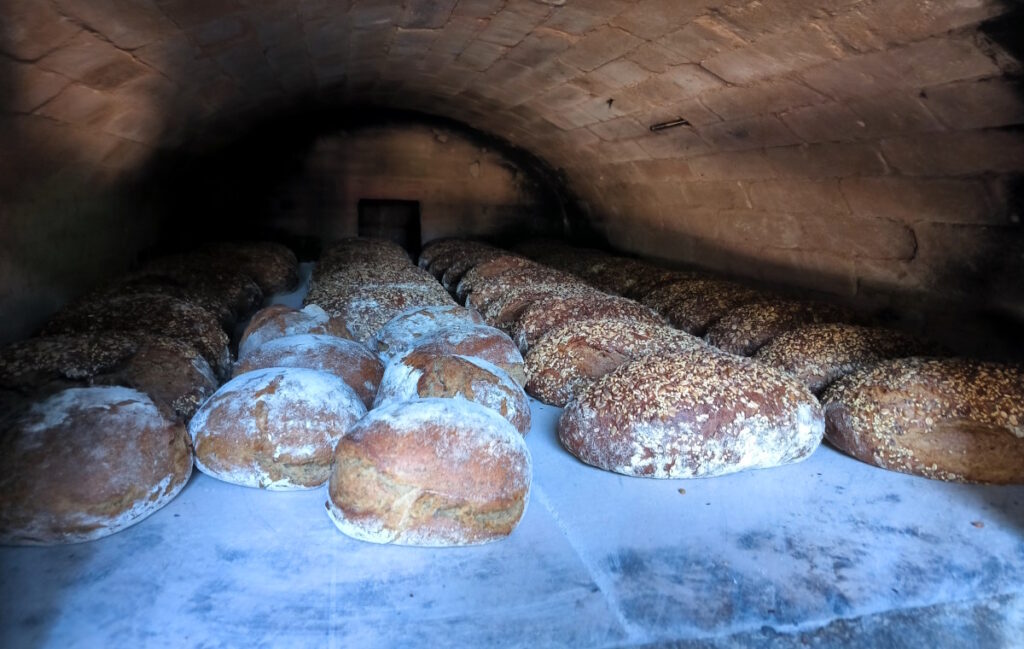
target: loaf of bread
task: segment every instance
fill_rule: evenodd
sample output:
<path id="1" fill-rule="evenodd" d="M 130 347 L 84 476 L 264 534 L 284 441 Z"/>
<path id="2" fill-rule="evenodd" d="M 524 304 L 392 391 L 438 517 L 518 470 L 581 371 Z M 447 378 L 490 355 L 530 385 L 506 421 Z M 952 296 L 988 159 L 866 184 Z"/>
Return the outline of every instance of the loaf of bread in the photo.
<path id="1" fill-rule="evenodd" d="M 344 338 L 347 334 L 341 322 L 331 320 L 325 310 L 314 304 L 310 304 L 300 310 L 282 305 L 275 305 L 259 310 L 250 320 L 239 341 L 238 352 L 239 359 L 245 358 L 249 353 L 270 341 L 282 337 L 305 334 L 326 335 Z"/>
<path id="2" fill-rule="evenodd" d="M 192 456 L 184 425 L 166 419 L 146 395 L 124 387 L 89 387 L 63 390 L 30 407 L 0 437 L 0 543 L 18 545 L 45 545 L 82 542 L 107 536 L 139 522 L 171 501 L 185 485 L 192 471 Z"/>
<path id="3" fill-rule="evenodd" d="M 528 502 L 532 471 L 530 455 L 522 435 L 497 413 L 476 403 L 453 399 L 426 399 L 412 402 L 396 403 L 371 411 L 337 444 L 326 504 L 329 516 L 344 534 L 363 541 L 423 546 L 458 546 L 484 543 L 508 536 L 521 520 Z"/>
<path id="4" fill-rule="evenodd" d="M 377 356 L 360 343 L 331 336 L 308 334 L 301 334 L 274 339 L 266 343 L 242 358 L 235 366 L 235 376 L 261 369 L 276 367 L 305 368 L 327 372 L 340 378 L 356 393 L 367 408 L 371 408 L 385 368 Z"/>
<path id="5" fill-rule="evenodd" d="M 461 398 L 490 408 L 506 419 L 523 435 L 529 432 L 531 416 L 528 400 L 523 390 L 504 370 L 479 358 L 446 354 L 437 355 L 420 352 L 412 352 L 396 360 L 387 366 L 373 407 L 378 407 L 392 403 L 434 397 L 441 398 Z"/>
<path id="6" fill-rule="evenodd" d="M 542 266 L 538 266 L 509 272 L 477 282 L 472 292 L 467 295 L 465 305 L 486 314 L 492 302 L 510 298 L 510 293 L 553 287 L 575 286 L 590 294 L 597 294 L 598 292 L 567 273 Z"/>
<path id="7" fill-rule="evenodd" d="M 601 318 L 609 318 L 662 324 L 661 317 L 651 309 L 631 300 L 605 295 L 588 296 L 568 298 L 557 296 L 535 301 L 522 310 L 519 316 L 511 325 L 511 335 L 524 355 L 541 337 L 551 330 L 578 320 L 589 320 Z"/>
<path id="8" fill-rule="evenodd" d="M 112 296 L 101 299 L 79 301 L 57 313 L 42 329 L 41 336 L 64 334 L 119 332 L 142 336 L 150 335 L 179 340 L 196 348 L 218 376 L 222 378 L 230 374 L 231 361 L 228 336 L 213 315 L 200 307 L 166 295 L 140 294 L 141 295 Z"/>
<path id="9" fill-rule="evenodd" d="M 746 359 L 705 348 L 669 355 L 650 355 L 627 364 L 582 388 L 562 413 L 557 431 L 562 445 L 585 463 L 622 474 L 656 478 L 710 477 L 749 469 L 766 468 L 804 460 L 819 446 L 825 426 L 821 409 L 813 395 L 798 382 L 780 372 Z"/>
<path id="10" fill-rule="evenodd" d="M 221 387 L 199 410 L 188 425 L 194 447 L 196 464 L 199 470 L 218 479 L 238 485 L 276 490 L 315 488 L 327 480 L 336 443 L 367 410 L 355 392 L 336 375 L 315 370 L 291 368 L 268 368 L 239 375 Z"/>
<path id="11" fill-rule="evenodd" d="M 405 311 L 415 307 L 454 305 L 453 300 L 441 286 L 436 283 L 430 286 L 408 285 L 368 286 L 356 289 L 338 298 L 321 298 L 318 303 L 328 314 L 331 318 L 342 325 L 347 337 L 366 344 L 377 332 L 394 317 Z"/>
<path id="12" fill-rule="evenodd" d="M 548 299 L 569 299 L 577 297 L 607 297 L 606 295 L 583 283 L 542 283 L 511 288 L 502 296 L 490 302 L 481 312 L 488 324 L 507 332 L 511 332 L 513 326 L 526 308 L 538 301 Z"/>
<path id="13" fill-rule="evenodd" d="M 506 252 L 495 248 L 477 250 L 466 254 L 449 264 L 441 278 L 442 286 L 455 296 L 459 284 L 469 270 L 476 266 L 507 254 Z"/>
<path id="14" fill-rule="evenodd" d="M 766 298 L 764 294 L 750 288 L 728 281 L 716 279 L 691 279 L 664 285 L 645 296 L 643 303 L 659 312 L 674 326 L 695 335 L 704 335 L 708 327 L 731 310 L 743 304 Z"/>
<path id="15" fill-rule="evenodd" d="M 937 359 L 907 358 L 881 362 L 871 368 L 858 370 L 834 382 L 823 395 L 827 439 L 839 449 L 862 461 L 891 470 L 947 481 L 1005 484 L 1024 483 L 1024 367 L 1017 365 L 986 363 L 962 359 Z"/>
<path id="16" fill-rule="evenodd" d="M 454 263 L 480 252 L 496 251 L 490 246 L 477 242 L 463 240 L 459 246 L 452 246 L 445 250 L 430 256 L 426 266 L 422 266 L 425 257 L 421 254 L 420 260 L 421 266 L 433 275 L 437 280 L 441 280 L 445 273 Z"/>
<path id="17" fill-rule="evenodd" d="M 452 304 L 444 306 L 417 307 L 404 311 L 390 320 L 377 332 L 368 345 L 378 353 L 385 364 L 408 352 L 424 339 L 448 328 L 466 325 L 485 324 L 478 312 Z"/>
<path id="18" fill-rule="evenodd" d="M 667 354 L 706 347 L 700 339 L 686 333 L 658 323 L 624 320 L 616 318 L 599 318 L 591 320 L 574 321 L 548 332 L 526 354 L 526 391 L 532 396 L 551 405 L 564 406 L 581 386 L 607 374 L 626 362 L 652 354 Z"/>
<path id="19" fill-rule="evenodd" d="M 448 327 L 422 339 L 406 353 L 419 352 L 432 355 L 459 355 L 482 359 L 502 369 L 520 386 L 524 385 L 526 378 L 523 358 L 516 345 L 504 332 L 486 325 L 459 325 Z"/>
<path id="20" fill-rule="evenodd" d="M 369 286 L 389 285 L 393 284 L 434 286 L 438 283 L 429 273 L 409 264 L 400 266 L 390 265 L 378 266 L 361 264 L 337 268 L 329 272 L 321 272 L 317 266 L 314 271 L 306 302 L 316 302 L 319 296 L 333 296 L 342 295 L 353 290 Z"/>
<path id="21" fill-rule="evenodd" d="M 160 257 L 150 261 L 139 271 L 130 275 L 125 283 L 129 285 L 136 283 L 147 287 L 154 292 L 158 292 L 163 288 L 171 292 L 176 288 L 205 295 L 204 302 L 217 301 L 229 309 L 236 318 L 246 318 L 257 309 L 263 300 L 263 293 L 258 284 L 252 278 L 226 262 L 202 253 L 186 253 Z"/>
<path id="22" fill-rule="evenodd" d="M 329 274 L 335 270 L 354 265 L 365 265 L 383 268 L 388 267 L 403 268 L 414 264 L 404 249 L 396 243 L 387 240 L 361 237 L 354 237 L 333 242 L 325 247 L 315 267 L 314 274 L 320 273 Z"/>
<path id="23" fill-rule="evenodd" d="M 894 330 L 836 323 L 801 326 L 783 333 L 759 349 L 754 356 L 756 360 L 783 370 L 803 383 L 815 394 L 819 394 L 833 381 L 854 371 L 887 359 L 930 354 L 936 351 L 934 346 Z"/>
<path id="24" fill-rule="evenodd" d="M 854 318 L 852 313 L 843 308 L 828 304 L 790 300 L 762 300 L 738 306 L 727 313 L 709 328 L 704 339 L 711 345 L 730 353 L 749 357 L 765 344 L 785 332 L 805 324 L 847 322 Z"/>
<path id="25" fill-rule="evenodd" d="M 506 254 L 477 265 L 469 269 L 462 278 L 456 288 L 456 298 L 462 301 L 466 301 L 470 295 L 476 290 L 478 286 L 504 274 L 529 269 L 534 269 L 539 267 L 538 263 L 517 255 Z"/>
<path id="26" fill-rule="evenodd" d="M 646 294 L 658 286 L 692 277 L 684 273 L 656 267 L 637 260 L 618 257 L 609 257 L 605 263 L 593 267 L 583 278 L 590 284 L 603 291 L 617 295 L 635 298 Z"/>
<path id="27" fill-rule="evenodd" d="M 294 290 L 299 281 L 298 261 L 294 253 L 282 244 L 264 241 L 240 241 L 236 242 L 221 242 L 206 244 L 201 251 L 215 258 L 224 265 L 234 268 L 250 277 L 257 283 L 264 294 L 268 295 Z"/>
<path id="28" fill-rule="evenodd" d="M 446 237 L 432 240 L 422 246 L 418 259 L 418 267 L 422 269 L 426 270 L 437 257 L 456 251 L 462 251 L 480 244 L 474 241 L 453 237 Z"/>

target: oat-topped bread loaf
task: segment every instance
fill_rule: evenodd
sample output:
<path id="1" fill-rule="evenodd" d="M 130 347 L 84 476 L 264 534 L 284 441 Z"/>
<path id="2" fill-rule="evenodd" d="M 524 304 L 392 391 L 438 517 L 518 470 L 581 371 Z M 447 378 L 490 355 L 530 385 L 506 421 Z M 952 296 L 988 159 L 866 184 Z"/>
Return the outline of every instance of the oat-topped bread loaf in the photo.
<path id="1" fill-rule="evenodd" d="M 532 471 L 530 455 L 522 435 L 498 413 L 469 401 L 453 399 L 426 399 L 393 404 L 372 411 L 338 442 L 328 490 L 327 512 L 338 528 L 347 535 L 363 541 L 423 546 L 458 546 L 484 543 L 508 536 L 521 520 L 528 502 Z"/>
<path id="2" fill-rule="evenodd" d="M 812 394 L 801 384 L 777 370 L 705 347 L 671 355 L 651 355 L 626 364 L 581 389 L 560 417 L 558 432 L 562 445 L 581 460 L 596 467 L 628 475 L 659 478 L 711 477 L 748 469 L 767 468 L 804 460 L 819 446 L 824 426 L 821 408 Z"/>
<path id="3" fill-rule="evenodd" d="M 654 291 L 670 284 L 683 282 L 694 279 L 709 279 L 708 274 L 695 271 L 672 270 L 650 266 L 637 269 L 636 274 L 628 280 L 623 279 L 617 292 L 625 297 L 646 303 L 645 298 Z"/>
<path id="4" fill-rule="evenodd" d="M 792 375 L 803 383 L 816 394 L 820 394 L 831 382 L 849 373 L 886 359 L 933 354 L 936 350 L 935 346 L 893 330 L 837 323 L 805 325 L 781 334 L 758 350 L 753 357 L 758 361 L 773 366 Z"/>
<path id="5" fill-rule="evenodd" d="M 374 408 L 392 403 L 433 397 L 444 398 L 461 398 L 490 408 L 505 418 L 524 436 L 530 429 L 531 414 L 527 398 L 521 387 L 505 371 L 482 359 L 458 355 L 412 352 L 388 365 L 375 400 Z"/>
<path id="6" fill-rule="evenodd" d="M 490 326 L 466 324 L 448 327 L 423 338 L 406 353 L 418 352 L 434 355 L 446 354 L 467 356 L 481 359 L 501 368 L 520 386 L 524 385 L 526 379 L 523 358 L 514 342 L 503 332 Z"/>
<path id="7" fill-rule="evenodd" d="M 192 470 L 192 453 L 183 424 L 168 420 L 145 394 L 123 387 L 70 388 L 34 404 L 0 435 L 0 544 L 46 545 L 87 541 L 107 536 L 143 520 L 172 500 L 187 482 Z"/>
<path id="8" fill-rule="evenodd" d="M 485 324 L 482 317 L 478 312 L 453 304 L 442 306 L 415 307 L 401 313 L 393 318 L 379 330 L 368 345 L 377 352 L 385 363 L 408 352 L 426 337 L 430 337 L 444 329 L 466 325 Z"/>
<path id="9" fill-rule="evenodd" d="M 194 347 L 181 341 L 157 336 L 145 336 L 111 332 L 59 335 L 29 339 L 10 344 L 0 350 L 0 389 L 19 392 L 27 396 L 44 396 L 67 388 L 94 385 L 113 385 L 136 389 L 148 395 L 167 417 L 187 422 L 203 401 L 216 390 L 218 383 L 210 366 Z"/>
<path id="10" fill-rule="evenodd" d="M 724 315 L 708 329 L 704 339 L 711 345 L 730 353 L 746 356 L 750 356 L 765 344 L 785 332 L 805 324 L 841 322 L 849 322 L 855 318 L 849 310 L 828 304 L 790 300 L 762 300 L 738 306 Z"/>
<path id="11" fill-rule="evenodd" d="M 299 282 L 298 261 L 294 253 L 287 247 L 279 243 L 263 241 L 213 242 L 204 246 L 202 251 L 228 266 L 234 268 L 252 278 L 266 295 L 293 290 Z"/>
<path id="12" fill-rule="evenodd" d="M 347 337 L 366 344 L 381 328 L 397 315 L 409 309 L 416 307 L 454 305 L 454 301 L 439 284 L 435 283 L 429 286 L 412 285 L 368 286 L 352 290 L 342 296 L 335 298 L 320 298 L 317 303 L 325 310 L 332 319 L 342 324 Z"/>
<path id="13" fill-rule="evenodd" d="M 191 291 L 205 296 L 206 301 L 215 300 L 227 307 L 237 319 L 246 317 L 255 311 L 263 301 L 263 292 L 253 278 L 228 263 L 210 255 L 199 253 L 185 253 L 160 257 L 150 261 L 140 270 L 130 275 L 124 283 L 126 289 L 134 283 L 155 291 L 162 288 L 171 291 L 177 289 Z"/>
<path id="14" fill-rule="evenodd" d="M 334 445 L 367 411 L 356 393 L 337 376 L 317 370 L 293 368 L 268 368 L 239 375 L 221 387 L 199 410 L 189 424 L 197 468 L 208 475 L 238 485 L 276 490 L 316 488 L 328 479 Z"/>
<path id="15" fill-rule="evenodd" d="M 195 305 L 169 296 L 156 294 L 141 294 L 137 295 L 111 296 L 100 299 L 79 301 L 57 313 L 42 329 L 41 335 L 118 332 L 142 336 L 150 335 L 174 339 L 192 345 L 210 365 L 218 377 L 227 377 L 230 372 L 230 356 L 228 336 L 211 313 Z"/>
<path id="16" fill-rule="evenodd" d="M 483 245 L 476 242 L 465 239 L 454 237 L 447 237 L 432 240 L 422 246 L 418 259 L 418 267 L 422 269 L 426 270 L 437 257 L 456 251 L 461 251 L 472 248 L 477 245 Z"/>
<path id="17" fill-rule="evenodd" d="M 397 244 L 388 240 L 369 238 L 354 237 L 340 240 L 328 244 L 322 253 L 313 272 L 320 274 L 328 274 L 332 271 L 352 265 L 367 265 L 379 267 L 391 266 L 397 268 L 403 268 L 414 264 L 405 250 Z"/>
<path id="18" fill-rule="evenodd" d="M 456 290 L 456 297 L 461 301 L 466 301 L 470 295 L 480 286 L 507 273 L 511 273 L 540 268 L 540 265 L 533 261 L 517 255 L 506 254 L 494 258 L 470 268 L 458 283 Z"/>
<path id="19" fill-rule="evenodd" d="M 524 354 L 548 331 L 578 320 L 588 320 L 600 318 L 610 318 L 662 324 L 662 318 L 651 309 L 631 300 L 607 295 L 594 295 L 588 296 L 567 298 L 559 296 L 545 298 L 535 301 L 522 310 L 519 316 L 511 325 L 511 335 Z"/>
<path id="20" fill-rule="evenodd" d="M 462 241 L 460 245 L 450 247 L 446 250 L 430 255 L 426 266 L 422 266 L 425 257 L 421 254 L 420 261 L 421 266 L 431 273 L 436 279 L 440 280 L 451 266 L 458 261 L 482 252 L 491 252 L 497 250 L 489 245 L 473 241 Z"/>
<path id="21" fill-rule="evenodd" d="M 336 268 L 330 272 L 314 270 L 307 301 L 316 301 L 316 296 L 321 295 L 331 296 L 372 285 L 413 284 L 432 286 L 437 284 L 435 278 L 425 271 L 409 264 L 399 266 L 358 264 Z"/>
<path id="22" fill-rule="evenodd" d="M 692 279 L 667 284 L 645 296 L 643 302 L 666 317 L 672 325 L 695 335 L 703 335 L 709 327 L 732 309 L 749 302 L 764 299 L 766 295 L 753 289 L 729 281 L 714 279 Z"/>
<path id="23" fill-rule="evenodd" d="M 1024 483 L 1024 367 L 1017 365 L 986 363 L 962 359 L 937 359 L 908 358 L 881 362 L 873 367 L 856 371 L 834 382 L 823 395 L 826 417 L 826 437 L 836 447 L 862 461 L 888 469 L 948 481 L 1004 484 Z"/>
<path id="24" fill-rule="evenodd" d="M 574 286 L 591 294 L 599 294 L 597 290 L 582 283 L 579 279 L 561 271 L 541 266 L 536 266 L 507 272 L 476 283 L 472 292 L 467 295 L 465 305 L 485 313 L 492 302 L 507 298 L 514 291 L 524 291 L 542 288 Z"/>
<path id="25" fill-rule="evenodd" d="M 310 304 L 300 310 L 282 305 L 273 305 L 260 310 L 252 318 L 240 338 L 237 355 L 242 359 L 254 350 L 271 340 L 288 336 L 306 334 L 326 335 L 344 338 L 347 334 L 341 322 L 332 321 L 324 310 L 315 304 Z"/>
<path id="26" fill-rule="evenodd" d="M 463 255 L 448 265 L 442 276 L 441 281 L 443 287 L 454 295 L 457 294 L 457 288 L 464 277 L 470 270 L 476 266 L 508 254 L 504 251 L 496 248 L 488 248 L 474 251 Z"/>
<path id="27" fill-rule="evenodd" d="M 568 299 L 576 297 L 605 297 L 606 295 L 583 283 L 541 283 L 512 287 L 502 296 L 488 303 L 481 312 L 485 319 L 490 325 L 509 332 L 524 310 L 537 301 L 551 298 Z"/>
<path id="28" fill-rule="evenodd" d="M 615 318 L 598 318 L 591 320 L 574 321 L 548 332 L 526 354 L 526 391 L 535 398 L 552 405 L 564 406 L 579 387 L 607 374 L 626 362 L 652 354 L 666 354 L 706 347 L 700 339 L 662 324 Z"/>
<path id="29" fill-rule="evenodd" d="M 235 366 L 235 376 L 256 370 L 274 367 L 306 368 L 328 372 L 340 378 L 353 389 L 367 408 L 371 407 L 384 371 L 384 366 L 374 353 L 361 343 L 331 336 L 308 334 L 300 334 L 275 339 L 264 344 L 241 359 Z"/>

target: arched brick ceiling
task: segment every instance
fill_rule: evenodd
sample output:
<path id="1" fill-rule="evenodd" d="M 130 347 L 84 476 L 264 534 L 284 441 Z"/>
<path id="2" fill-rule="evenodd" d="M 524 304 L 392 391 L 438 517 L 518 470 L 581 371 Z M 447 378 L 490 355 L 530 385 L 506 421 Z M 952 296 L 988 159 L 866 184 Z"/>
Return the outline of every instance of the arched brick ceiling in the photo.
<path id="1" fill-rule="evenodd" d="M 41 177 L 68 164 L 92 165 L 105 180 L 141 165 L 159 148 L 199 147 L 231 137 L 254 120 L 301 102 L 381 105 L 447 116 L 526 148 L 566 172 L 573 191 L 600 230 L 619 248 L 675 259 L 694 260 L 732 272 L 808 284 L 847 295 L 875 287 L 940 293 L 950 274 L 980 272 L 979 260 L 1019 239 L 1019 171 L 1024 168 L 1022 137 L 1012 126 L 1024 122 L 1018 61 L 978 27 L 1014 20 L 1011 3 L 994 0 L 409 0 L 405 2 L 314 0 L 2 0 L 4 29 L 0 75 L 6 101 L 5 135 L 27 152 L 16 170 L 8 159 L 5 180 Z M 653 133 L 648 126 L 678 117 L 691 125 Z M 997 271 L 1019 269 L 1020 258 L 1000 253 Z"/>

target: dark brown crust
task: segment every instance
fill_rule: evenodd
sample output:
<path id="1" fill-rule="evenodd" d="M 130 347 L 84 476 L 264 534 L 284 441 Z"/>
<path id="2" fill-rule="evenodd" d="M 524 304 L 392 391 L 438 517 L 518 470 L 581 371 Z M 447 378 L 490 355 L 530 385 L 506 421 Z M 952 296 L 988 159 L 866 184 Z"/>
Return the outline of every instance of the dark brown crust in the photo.
<path id="1" fill-rule="evenodd" d="M 724 280 L 710 279 L 692 279 L 667 284 L 645 296 L 643 303 L 662 314 L 674 326 L 695 335 L 703 335 L 710 326 L 732 309 L 743 304 L 766 298 L 764 294 L 750 288 Z"/>
<path id="2" fill-rule="evenodd" d="M 656 312 L 634 301 L 612 296 L 593 296 L 566 298 L 560 296 L 538 300 L 527 306 L 511 326 L 511 335 L 524 354 L 547 332 L 577 320 L 587 320 L 599 318 L 613 318 L 662 324 L 662 319 Z"/>
<path id="3" fill-rule="evenodd" d="M 523 291 L 532 289 L 542 286 L 564 286 L 573 285 L 586 288 L 596 293 L 596 289 L 587 286 L 578 279 L 564 272 L 542 266 L 537 265 L 532 267 L 515 269 L 493 277 L 481 280 L 474 285 L 474 289 L 466 298 L 466 306 L 474 308 L 485 314 L 491 303 L 508 297 L 511 291 Z"/>
<path id="4" fill-rule="evenodd" d="M 579 282 L 573 283 L 541 283 L 519 286 L 510 289 L 501 297 L 489 303 L 482 313 L 490 325 L 509 332 L 524 310 L 537 301 L 547 299 L 567 299 L 577 297 L 603 297 L 604 295 L 592 287 Z"/>
<path id="5" fill-rule="evenodd" d="M 385 368 L 380 360 L 362 344 L 332 336 L 312 335 L 298 335 L 279 338 L 262 345 L 235 364 L 235 376 L 251 371 L 273 367 L 297 367 L 325 371 L 339 377 L 354 390 L 367 408 L 371 408 Z"/>
<path id="6" fill-rule="evenodd" d="M 581 389 L 563 412 L 559 424 L 559 439 L 564 447 L 583 461 L 600 468 L 629 475 L 661 478 L 708 477 L 751 468 L 764 468 L 801 460 L 810 455 L 820 443 L 823 427 L 822 412 L 816 400 L 803 386 L 780 372 L 706 347 L 676 354 L 651 355 L 626 364 Z"/>
<path id="7" fill-rule="evenodd" d="M 34 406 L 0 436 L 0 543 L 23 545 L 45 545 L 89 540 L 106 536 L 135 523 L 165 504 L 187 481 L 192 469 L 191 448 L 183 425 L 164 418 L 145 395 L 125 388 L 85 388 L 60 392 Z M 58 411 L 67 416 L 56 417 Z"/>
<path id="8" fill-rule="evenodd" d="M 505 254 L 477 265 L 468 270 L 462 278 L 456 288 L 456 297 L 461 301 L 466 302 L 470 294 L 487 281 L 509 272 L 535 268 L 540 265 L 519 255 Z"/>
<path id="9" fill-rule="evenodd" d="M 507 253 L 498 249 L 491 249 L 479 250 L 465 255 L 460 259 L 453 262 L 445 271 L 441 279 L 442 286 L 452 294 L 456 294 L 457 288 L 459 284 L 469 270 L 478 265 L 494 259 Z"/>
<path id="10" fill-rule="evenodd" d="M 279 243 L 251 241 L 253 242 L 219 242 L 204 246 L 203 251 L 225 264 L 251 277 L 259 286 L 265 295 L 290 291 L 296 287 L 299 280 L 298 261 L 294 253 L 287 247 Z"/>
<path id="11" fill-rule="evenodd" d="M 548 332 L 526 354 L 526 391 L 532 396 L 548 404 L 564 406 L 581 387 L 614 370 L 626 362 L 652 354 L 674 353 L 705 346 L 699 338 L 659 323 L 626 320 L 615 318 L 596 318 L 598 319 L 573 321 Z"/>
<path id="12" fill-rule="evenodd" d="M 869 369 L 859 370 L 835 381 L 822 396 L 826 414 L 826 437 L 836 447 L 861 461 L 891 470 L 945 481 L 1009 484 L 1024 483 L 1024 367 L 959 359 L 907 358 L 882 362 Z"/>
<path id="13" fill-rule="evenodd" d="M 174 291 L 184 291 L 196 294 L 200 305 L 214 301 L 224 305 L 237 319 L 247 317 L 259 307 L 263 300 L 263 293 L 258 284 L 250 277 L 231 265 L 231 260 L 200 253 L 189 253 L 162 257 L 153 260 L 139 271 L 131 275 L 124 282 L 128 291 L 133 284 L 139 285 L 133 292 L 146 292 L 147 288 L 157 292 L 166 291 L 174 297 Z"/>
<path id="14" fill-rule="evenodd" d="M 850 322 L 855 316 L 846 309 L 828 304 L 788 300 L 769 300 L 745 304 L 734 308 L 709 327 L 704 339 L 711 345 L 730 353 L 749 357 L 761 347 L 783 333 L 805 324 L 819 323 Z"/>

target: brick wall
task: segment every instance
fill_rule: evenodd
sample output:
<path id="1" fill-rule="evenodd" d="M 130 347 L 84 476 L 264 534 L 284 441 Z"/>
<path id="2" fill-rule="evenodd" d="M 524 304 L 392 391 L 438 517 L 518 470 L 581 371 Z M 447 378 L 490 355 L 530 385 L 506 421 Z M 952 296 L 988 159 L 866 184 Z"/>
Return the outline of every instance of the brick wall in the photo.
<path id="1" fill-rule="evenodd" d="M 202 151 L 237 136 L 256 121 L 301 101 L 330 105 L 373 104 L 443 115 L 521 146 L 561 169 L 593 226 L 616 248 L 673 260 L 695 262 L 738 275 L 811 287 L 851 299 L 905 305 L 908 299 L 994 309 L 1023 318 L 1021 176 L 1024 160 L 1019 8 L 1008 0 L 461 0 L 386 2 L 375 0 L 267 0 L 259 2 L 1 0 L 0 83 L 2 145 L 19 155 L 0 157 L 2 190 L 9 197 L 69 176 L 87 179 L 80 185 L 121 197 L 124 180 L 162 150 Z M 7 215 L 30 230 L 45 211 L 5 208 Z M 652 133 L 649 124 L 682 117 L 690 126 Z"/>

